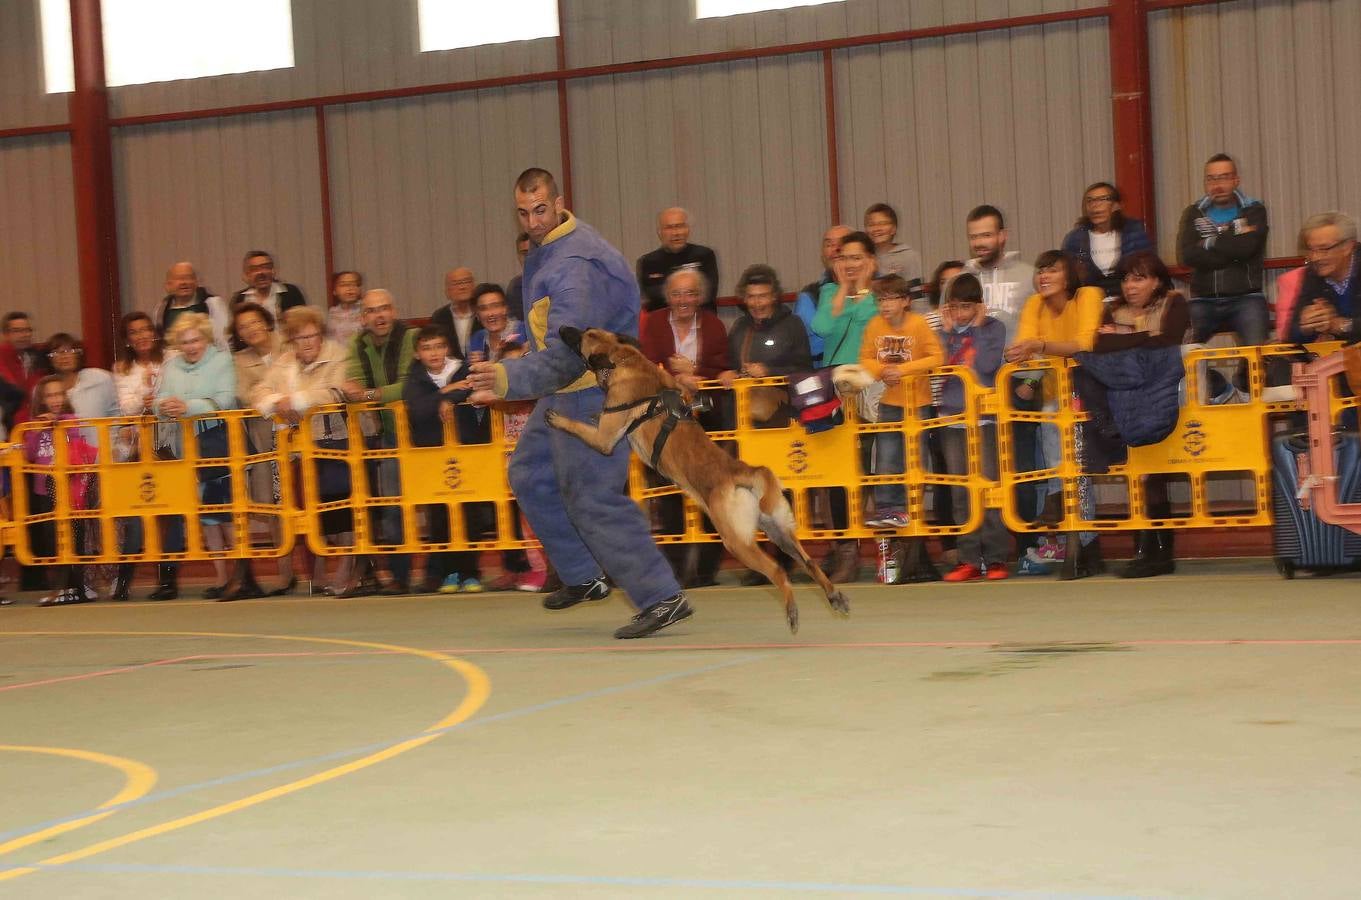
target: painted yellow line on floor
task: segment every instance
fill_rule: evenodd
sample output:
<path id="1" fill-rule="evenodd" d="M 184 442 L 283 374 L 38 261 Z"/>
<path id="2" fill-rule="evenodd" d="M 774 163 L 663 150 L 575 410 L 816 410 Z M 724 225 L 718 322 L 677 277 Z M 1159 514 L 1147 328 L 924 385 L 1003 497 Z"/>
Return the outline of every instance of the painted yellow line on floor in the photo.
<path id="1" fill-rule="evenodd" d="M 82 860 L 101 853 L 217 818 L 333 780 L 374 765 L 435 740 L 446 729 L 470 718 L 484 705 L 490 694 L 490 679 L 480 667 L 440 652 L 383 643 L 308 636 L 213 632 L 62 631 L 33 631 L 29 632 L 3 632 L 0 636 L 197 637 L 270 640 L 328 644 L 394 652 L 434 661 L 455 672 L 465 681 L 467 689 L 462 701 L 449 713 L 425 729 L 427 733 L 401 742 L 361 758 L 298 780 L 192 814 L 147 827 L 39 861 L 38 866 L 49 867 Z M 21 867 L 0 872 L 0 881 L 12 880 L 42 870 L 36 867 Z"/>
<path id="2" fill-rule="evenodd" d="M 81 749 L 24 745 L 0 745 L 0 752 L 19 752 L 58 756 L 100 764 L 120 770 L 126 777 L 122 790 L 100 805 L 96 809 L 107 809 L 142 797 L 149 793 L 157 781 L 157 772 L 151 767 L 136 760 Z M 0 856 L 101 820 L 113 814 L 111 810 L 62 823 L 0 844 Z"/>

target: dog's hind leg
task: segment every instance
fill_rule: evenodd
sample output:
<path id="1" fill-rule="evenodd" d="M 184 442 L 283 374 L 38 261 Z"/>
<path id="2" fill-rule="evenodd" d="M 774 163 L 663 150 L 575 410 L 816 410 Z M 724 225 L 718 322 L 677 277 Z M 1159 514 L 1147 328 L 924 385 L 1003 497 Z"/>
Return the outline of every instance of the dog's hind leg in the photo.
<path id="1" fill-rule="evenodd" d="M 761 550 L 755 539 L 757 512 L 757 499 L 750 491 L 740 488 L 731 488 L 709 505 L 710 518 L 728 550 L 745 566 L 765 576 L 779 590 L 785 609 L 787 622 L 792 634 L 798 631 L 799 615 L 792 588 L 784 570 L 775 560 Z"/>
<path id="2" fill-rule="evenodd" d="M 822 589 L 829 604 L 835 612 L 845 615 L 849 615 L 849 600 L 844 593 L 835 586 L 824 572 L 812 561 L 795 536 L 796 523 L 793 511 L 779 486 L 779 482 L 769 470 L 764 470 L 767 484 L 760 502 L 758 526 L 780 550 L 797 561 Z"/>

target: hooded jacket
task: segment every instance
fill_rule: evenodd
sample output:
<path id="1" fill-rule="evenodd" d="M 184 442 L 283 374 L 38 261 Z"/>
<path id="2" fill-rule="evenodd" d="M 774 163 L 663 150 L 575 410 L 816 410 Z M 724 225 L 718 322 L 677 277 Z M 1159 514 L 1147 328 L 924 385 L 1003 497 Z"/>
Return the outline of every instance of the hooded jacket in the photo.
<path id="1" fill-rule="evenodd" d="M 1032 265 L 1021 260 L 1017 250 L 1004 253 L 996 266 L 984 268 L 976 257 L 965 264 L 965 270 L 978 277 L 983 288 L 984 302 L 988 314 L 1004 325 L 1007 343 L 1015 342 L 1021 313 L 1028 297 L 1033 293 L 1034 269 Z"/>
<path id="2" fill-rule="evenodd" d="M 1099 287 L 1105 296 L 1119 296 L 1121 291 L 1119 271 L 1114 271 L 1109 275 L 1103 274 L 1092 258 L 1090 229 L 1083 225 L 1079 225 L 1067 233 L 1060 248 L 1081 263 L 1081 285 Z M 1119 255 L 1121 259 L 1136 252 L 1155 249 L 1143 224 L 1139 219 L 1124 218 L 1120 232 L 1120 250 Z"/>
<path id="3" fill-rule="evenodd" d="M 747 363 L 758 363 L 764 366 L 772 376 L 783 375 L 811 370 L 813 366 L 808 337 L 803 321 L 782 303 L 777 303 L 770 318 L 757 323 L 745 309 L 742 316 L 734 322 L 728 336 L 728 353 L 731 366 L 738 370 Z"/>
<path id="4" fill-rule="evenodd" d="M 1207 219 L 1212 202 L 1208 195 L 1187 207 L 1182 214 L 1178 230 L 1177 243 L 1179 262 L 1193 270 L 1190 285 L 1192 297 L 1228 297 L 1262 293 L 1265 248 L 1269 231 L 1266 207 L 1258 200 L 1250 198 L 1236 191 L 1239 213 L 1237 218 L 1219 234 L 1207 238 L 1202 236 L 1197 226 L 1198 220 Z"/>

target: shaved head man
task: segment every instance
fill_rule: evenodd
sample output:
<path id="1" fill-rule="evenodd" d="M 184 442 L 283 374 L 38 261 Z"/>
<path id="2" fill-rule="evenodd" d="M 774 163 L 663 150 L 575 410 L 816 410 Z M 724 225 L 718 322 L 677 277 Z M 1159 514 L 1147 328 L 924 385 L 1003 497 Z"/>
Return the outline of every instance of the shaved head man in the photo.
<path id="1" fill-rule="evenodd" d="M 201 286 L 195 267 L 191 262 L 182 261 L 172 264 L 167 270 L 164 283 L 165 296 L 158 303 L 153 314 L 154 324 L 165 334 L 178 317 L 186 312 L 199 312 L 208 316 L 212 324 L 214 342 L 221 350 L 228 350 L 230 313 L 227 302 Z"/>
<path id="2" fill-rule="evenodd" d="M 637 260 L 637 276 L 645 307 L 649 311 L 667 307 L 664 286 L 667 278 L 675 271 L 686 269 L 697 271 L 705 277 L 708 287 L 703 303 L 704 308 L 715 310 L 718 279 L 718 266 L 715 254 L 709 247 L 690 243 L 691 224 L 689 213 L 681 207 L 670 207 L 657 214 L 657 230 L 660 246 Z"/>
<path id="3" fill-rule="evenodd" d="M 444 330 L 449 344 L 450 355 L 465 358 L 469 340 L 477 327 L 475 310 L 471 301 L 477 282 L 474 272 L 469 267 L 456 267 L 446 272 L 444 279 L 444 294 L 447 302 L 435 310 L 430 317 L 431 323 Z"/>

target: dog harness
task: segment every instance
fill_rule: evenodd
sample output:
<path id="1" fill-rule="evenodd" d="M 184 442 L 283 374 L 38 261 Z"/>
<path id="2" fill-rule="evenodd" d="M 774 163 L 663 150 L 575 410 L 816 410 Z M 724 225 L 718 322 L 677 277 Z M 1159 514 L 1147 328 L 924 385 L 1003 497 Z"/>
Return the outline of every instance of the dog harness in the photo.
<path id="1" fill-rule="evenodd" d="M 622 412 L 643 405 L 648 406 L 643 414 L 629 425 L 624 433 L 626 437 L 645 422 L 660 415 L 665 415 L 651 454 L 650 467 L 656 470 L 665 445 L 678 423 L 685 421 L 694 422 L 690 417 L 691 405 L 686 402 L 681 392 L 674 389 L 662 389 L 657 395 L 614 406 L 603 407 L 601 413 Z"/>

